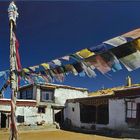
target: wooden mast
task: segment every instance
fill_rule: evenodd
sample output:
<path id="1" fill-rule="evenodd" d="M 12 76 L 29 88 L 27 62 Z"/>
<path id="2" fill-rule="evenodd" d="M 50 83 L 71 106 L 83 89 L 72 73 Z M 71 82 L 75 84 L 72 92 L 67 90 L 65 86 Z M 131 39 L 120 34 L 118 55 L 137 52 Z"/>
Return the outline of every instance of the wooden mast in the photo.
<path id="1" fill-rule="evenodd" d="M 10 140 L 18 140 L 18 134 L 16 122 L 16 103 L 18 87 L 18 78 L 16 73 L 17 67 L 16 57 L 15 40 L 13 35 L 13 31 L 16 25 L 16 18 L 18 17 L 17 8 L 14 2 L 11 2 L 8 9 L 9 18 L 10 26 L 10 81 L 11 93 L 12 91 L 11 96 L 11 116 L 10 133 Z"/>

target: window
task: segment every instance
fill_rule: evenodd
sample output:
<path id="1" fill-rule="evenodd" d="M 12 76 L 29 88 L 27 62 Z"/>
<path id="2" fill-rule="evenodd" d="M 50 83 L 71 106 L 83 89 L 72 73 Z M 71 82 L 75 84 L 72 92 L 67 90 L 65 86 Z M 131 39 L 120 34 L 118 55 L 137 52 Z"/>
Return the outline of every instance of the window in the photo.
<path id="1" fill-rule="evenodd" d="M 100 124 L 108 124 L 109 120 L 109 113 L 108 108 L 108 104 L 101 104 L 103 105 L 99 105 L 97 108 L 97 122 L 95 123 Z"/>
<path id="2" fill-rule="evenodd" d="M 72 111 L 74 112 L 74 107 L 72 107 Z"/>
<path id="3" fill-rule="evenodd" d="M 43 89 L 42 91 L 41 89 L 41 101 L 52 101 L 54 96 L 54 90 L 47 90 Z"/>
<path id="4" fill-rule="evenodd" d="M 23 123 L 24 121 L 24 116 L 22 116 L 18 115 L 17 118 L 17 122 L 19 123 Z"/>
<path id="5" fill-rule="evenodd" d="M 28 89 L 27 89 L 20 91 L 20 99 L 33 99 L 33 90 L 34 89 L 30 88 Z"/>
<path id="6" fill-rule="evenodd" d="M 90 105 L 86 105 L 80 104 L 80 121 L 83 123 L 91 123 L 96 121 L 96 106 Z"/>
<path id="7" fill-rule="evenodd" d="M 42 106 L 38 107 L 38 113 L 45 113 L 46 107 Z"/>
<path id="8" fill-rule="evenodd" d="M 109 113 L 108 104 L 102 104 L 98 106 L 92 105 L 86 105 L 80 104 L 80 121 L 83 123 L 89 123 L 104 124 L 108 124 L 109 120 Z"/>
<path id="9" fill-rule="evenodd" d="M 132 119 L 136 119 L 136 113 L 137 107 L 135 102 L 129 101 L 127 102 L 126 103 L 126 118 L 127 120 Z"/>

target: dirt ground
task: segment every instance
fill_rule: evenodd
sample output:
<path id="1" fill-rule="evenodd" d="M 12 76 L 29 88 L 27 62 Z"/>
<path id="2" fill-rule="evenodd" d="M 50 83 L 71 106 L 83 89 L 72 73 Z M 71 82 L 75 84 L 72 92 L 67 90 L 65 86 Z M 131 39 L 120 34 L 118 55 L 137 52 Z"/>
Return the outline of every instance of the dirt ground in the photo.
<path id="1" fill-rule="evenodd" d="M 74 132 L 71 132 L 59 130 L 55 130 L 51 131 L 29 131 L 25 132 L 27 131 L 21 132 L 19 134 L 19 140 L 117 140 L 117 138 L 112 138 L 100 136 L 95 135 L 78 133 Z M 9 133 L 7 132 L 0 131 L 0 140 L 8 140 L 9 136 Z"/>

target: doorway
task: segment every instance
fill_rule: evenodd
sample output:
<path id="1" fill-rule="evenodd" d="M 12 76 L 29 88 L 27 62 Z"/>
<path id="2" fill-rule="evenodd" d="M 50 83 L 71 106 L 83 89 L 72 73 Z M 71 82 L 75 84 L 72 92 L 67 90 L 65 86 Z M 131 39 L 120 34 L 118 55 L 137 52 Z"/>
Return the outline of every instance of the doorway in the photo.
<path id="1" fill-rule="evenodd" d="M 6 125 L 7 117 L 5 113 L 1 113 L 1 128 L 6 128 Z"/>
<path id="2" fill-rule="evenodd" d="M 63 109 L 61 110 L 55 114 L 55 122 L 59 123 L 60 127 L 63 123 L 63 117 L 64 119 L 63 114 Z"/>
<path id="3" fill-rule="evenodd" d="M 140 124 L 140 102 L 139 104 L 138 102 L 137 107 L 136 119 L 136 123 L 138 127 Z"/>
<path id="4" fill-rule="evenodd" d="M 59 124 L 60 128 L 63 127 L 64 119 L 64 114 L 62 113 L 64 113 L 63 109 L 64 111 L 64 106 L 52 106 L 53 112 L 53 121 Z"/>

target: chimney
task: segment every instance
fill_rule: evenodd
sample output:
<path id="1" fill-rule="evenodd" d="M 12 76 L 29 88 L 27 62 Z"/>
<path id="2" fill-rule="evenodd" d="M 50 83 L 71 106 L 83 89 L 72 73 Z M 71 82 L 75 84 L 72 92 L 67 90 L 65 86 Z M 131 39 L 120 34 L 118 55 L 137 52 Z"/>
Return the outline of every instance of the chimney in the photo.
<path id="1" fill-rule="evenodd" d="M 130 76 L 127 76 L 126 81 L 126 86 L 130 87 L 132 84 L 132 80 Z"/>

